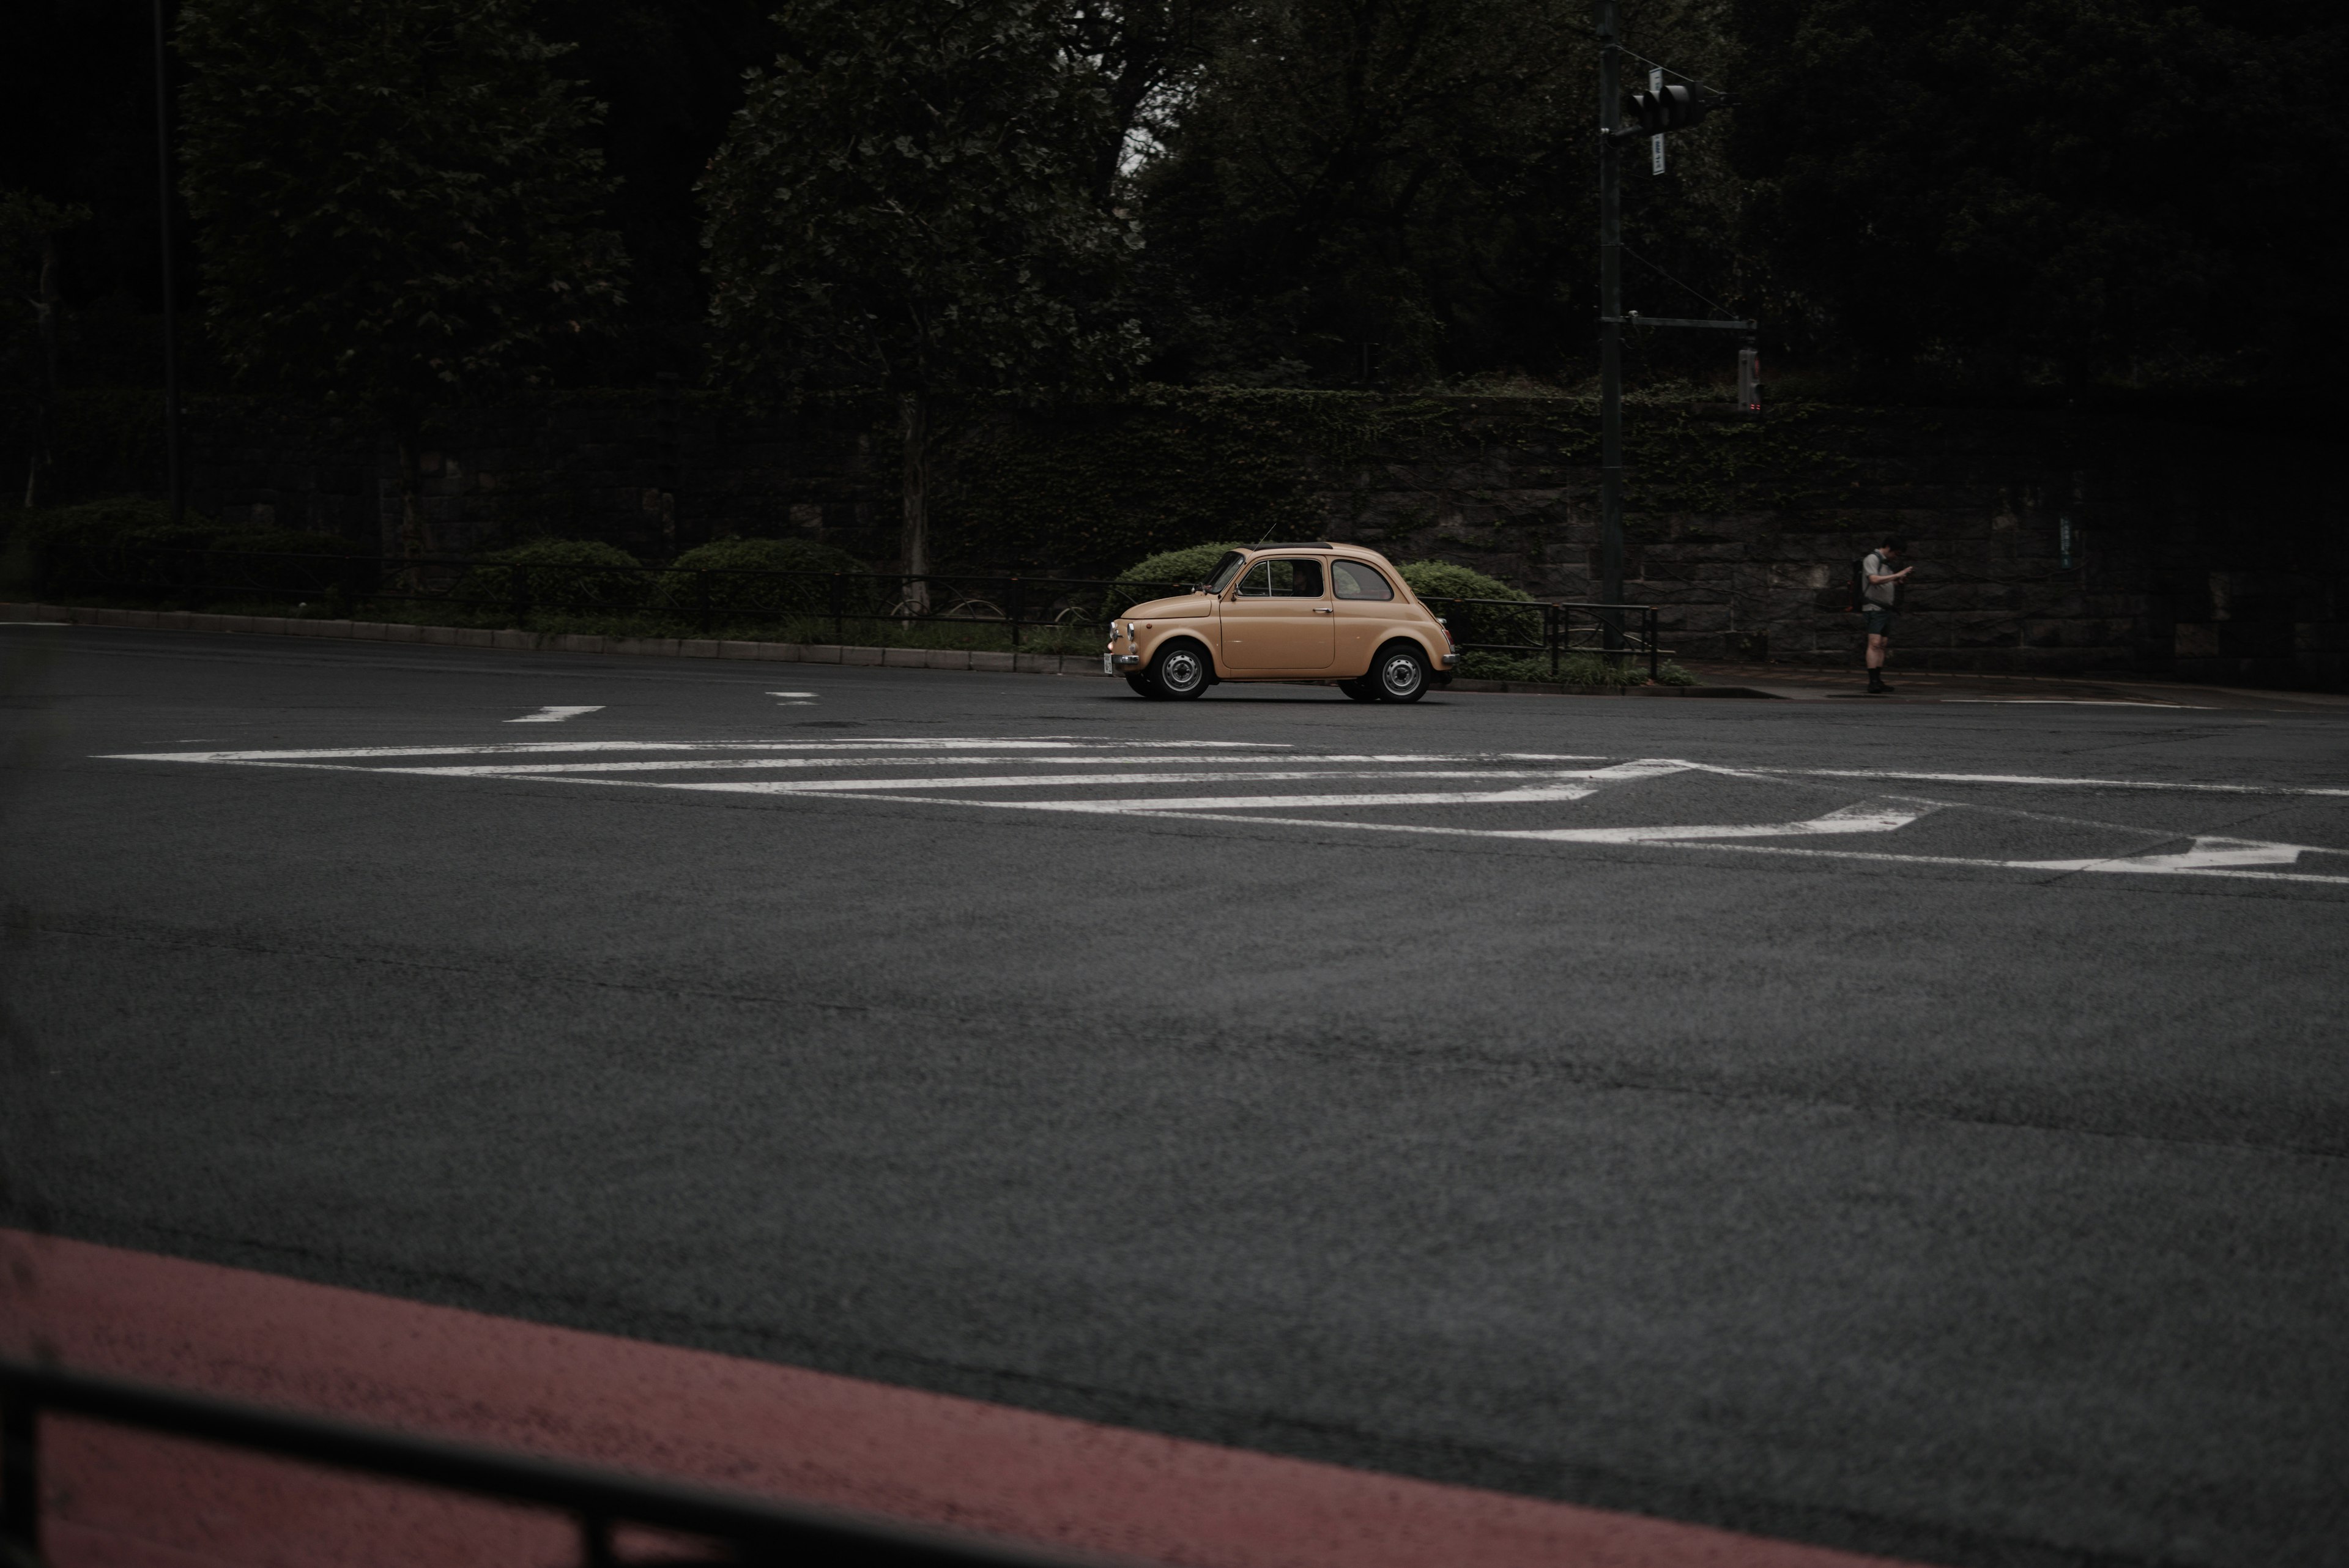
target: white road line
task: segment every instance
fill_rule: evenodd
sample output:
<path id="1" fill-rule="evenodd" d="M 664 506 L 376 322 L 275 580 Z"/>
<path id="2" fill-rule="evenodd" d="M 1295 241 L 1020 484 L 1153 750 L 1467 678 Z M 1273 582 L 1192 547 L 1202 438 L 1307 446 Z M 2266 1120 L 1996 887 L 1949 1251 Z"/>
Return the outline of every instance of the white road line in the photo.
<path id="1" fill-rule="evenodd" d="M 2020 698 L 1985 698 L 1971 699 L 1941 698 L 1935 700 L 1944 704 L 1991 705 L 2083 705 L 2191 711 L 2217 711 L 2210 705 L 2199 705 L 2137 700 L 2038 699 Z"/>
<path id="2" fill-rule="evenodd" d="M 1152 815 L 1244 810 L 1446 805 L 1499 805 L 1578 800 L 1597 792 L 1590 786 L 1565 785 L 1484 792 L 1377 792 L 1352 794 L 1172 798 L 1142 797 L 1105 801 L 966 802 L 951 801 L 931 803 L 1019 806 L 1040 811 L 1089 814 Z M 1339 775 L 1328 776 L 1429 777 L 1455 776 L 1442 774 L 1392 775 Z M 887 796 L 867 795 L 864 799 L 884 799 Z M 1263 820 L 1234 817 L 1229 820 Z"/>
<path id="3" fill-rule="evenodd" d="M 505 722 L 512 723 L 540 722 L 558 722 L 595 711 L 603 711 L 605 705 L 589 705 L 585 706 L 547 706 L 532 714 Z"/>
<path id="4" fill-rule="evenodd" d="M 2036 775 L 1956 774 L 1865 769 L 1816 769 L 1756 767 L 1747 771 L 1758 774 L 1797 776 L 1947 783 L 1976 783 L 2017 785 L 2116 788 L 2178 792 L 2349 798 L 2349 788 L 2211 784 Z"/>
<path id="5" fill-rule="evenodd" d="M 1801 847 L 1687 837 L 1643 840 L 1636 847 L 1733 853 L 2002 870 L 2047 870 L 2049 864 L 2030 861 Z M 1556 841 L 1552 830 L 1512 830 L 1308 818 L 1289 818 L 1233 813 L 1134 809 L 1120 815 L 1188 823 L 1222 822 L 1246 826 L 1274 826 L 1477 838 Z M 2349 887 L 2349 877 L 2198 866 L 2162 873 L 2179 877 L 2318 884 Z M 2129 861 L 2082 862 L 2075 869 L 2087 872 L 2147 872 L 2157 868 Z M 932 802 L 941 804 L 1012 809 L 1027 809 L 1031 803 L 982 800 Z M 846 797 L 885 801 L 888 796 Z M 2066 870 L 2075 869 L 2067 863 L 2056 863 Z"/>
<path id="6" fill-rule="evenodd" d="M 1288 753 L 1294 748 L 1278 742 L 1031 740 L 976 738 L 968 739 L 877 737 L 854 741 L 667 742 L 625 741 L 564 742 L 188 753 L 98 754 L 95 759 L 206 763 L 233 763 L 459 755 L 502 755 L 609 752 L 747 753 L 877 751 L 884 753 L 934 751 L 1020 750 L 1081 753 L 1085 748 L 1116 746 L 1161 750 L 1201 749 L 1226 754 L 1225 748 Z"/>
<path id="7" fill-rule="evenodd" d="M 619 784 L 648 788 L 766 794 L 824 794 L 860 793 L 867 796 L 950 789 L 1009 789 L 1110 785 L 1293 782 L 1340 779 L 1564 779 L 1578 775 L 1534 770 L 1465 770 L 1411 771 L 1315 769 L 1245 774 L 1214 772 L 1149 774 L 989 775 L 945 778 L 693 781 L 670 783 L 652 780 L 562 775 L 547 781 L 589 784 Z M 1145 797 L 1131 802 L 1093 803 L 1027 802 L 1040 810 L 1129 805 L 1164 807 L 1168 803 Z M 1228 804 L 1238 798 L 1258 798 L 1275 803 L 1301 803 L 1306 797 L 1276 795 L 1258 797 L 1209 797 L 1205 804 Z M 1573 794 L 1545 794 L 1544 798 L 1579 798 L 1593 792 L 1593 786 L 1578 784 Z M 1346 801 L 1389 799 L 1381 794 L 1331 797 Z"/>

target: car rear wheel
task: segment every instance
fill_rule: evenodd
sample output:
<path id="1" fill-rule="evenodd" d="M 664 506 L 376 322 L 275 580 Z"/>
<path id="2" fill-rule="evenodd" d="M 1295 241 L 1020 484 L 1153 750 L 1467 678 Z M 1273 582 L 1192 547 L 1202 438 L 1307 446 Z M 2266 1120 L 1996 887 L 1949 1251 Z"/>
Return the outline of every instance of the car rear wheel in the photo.
<path id="1" fill-rule="evenodd" d="M 1392 702 L 1417 702 L 1424 693 L 1428 684 L 1428 668 L 1423 655 L 1413 645 L 1398 642 L 1381 649 L 1373 665 L 1371 678 L 1375 683 L 1379 700 Z"/>
<path id="2" fill-rule="evenodd" d="M 1213 680 L 1212 665 L 1205 648 L 1188 640 L 1173 642 L 1161 649 L 1152 660 L 1149 679 L 1160 696 L 1169 700 L 1191 700 L 1199 697 Z"/>
<path id="3" fill-rule="evenodd" d="M 1379 689 L 1373 681 L 1366 678 L 1360 680 L 1338 681 L 1338 687 L 1349 699 L 1360 702 L 1374 702 L 1381 700 Z"/>

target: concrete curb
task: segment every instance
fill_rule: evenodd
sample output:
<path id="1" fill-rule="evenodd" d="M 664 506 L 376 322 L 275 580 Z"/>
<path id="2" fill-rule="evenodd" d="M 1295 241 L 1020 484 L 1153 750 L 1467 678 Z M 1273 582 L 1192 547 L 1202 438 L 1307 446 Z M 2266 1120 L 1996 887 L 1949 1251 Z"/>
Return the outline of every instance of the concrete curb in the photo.
<path id="1" fill-rule="evenodd" d="M 780 643 L 720 639 L 637 638 L 196 613 L 0 603 L 0 622 L 52 623 L 139 629 L 291 636 L 522 651 L 750 660 L 1101 677 L 1099 656 L 1086 656 Z"/>
<path id="2" fill-rule="evenodd" d="M 1453 691 L 1591 697 L 1671 698 L 1724 698 L 1780 700 L 1775 693 L 1743 686 L 1647 686 L 1627 687 L 1571 685 L 1548 682 L 1505 681 L 1455 678 L 1446 689 Z"/>

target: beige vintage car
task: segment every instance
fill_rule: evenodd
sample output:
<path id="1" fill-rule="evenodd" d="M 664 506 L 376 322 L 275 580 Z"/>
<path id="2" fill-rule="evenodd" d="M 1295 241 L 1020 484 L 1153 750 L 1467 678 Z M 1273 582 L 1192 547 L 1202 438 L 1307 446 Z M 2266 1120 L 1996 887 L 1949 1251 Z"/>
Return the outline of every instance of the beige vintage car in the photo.
<path id="1" fill-rule="evenodd" d="M 1123 675 L 1136 692 L 1155 700 L 1193 700 L 1219 680 L 1330 680 L 1354 701 L 1416 702 L 1430 685 L 1448 685 L 1457 655 L 1444 623 L 1418 601 L 1393 566 L 1378 553 L 1351 545 L 1314 542 L 1271 544 L 1226 553 L 1210 579 L 1192 593 L 1133 605 L 1112 621 L 1103 672 Z"/>

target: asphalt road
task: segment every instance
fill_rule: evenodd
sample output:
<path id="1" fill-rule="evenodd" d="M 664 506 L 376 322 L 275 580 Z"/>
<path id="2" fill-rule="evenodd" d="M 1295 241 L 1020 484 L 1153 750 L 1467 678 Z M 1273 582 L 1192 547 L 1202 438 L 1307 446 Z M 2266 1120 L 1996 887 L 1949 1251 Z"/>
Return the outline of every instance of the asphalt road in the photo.
<path id="1" fill-rule="evenodd" d="M 1310 688 L 1220 689 L 1195 705 L 1148 704 L 1100 680 L 484 653 L 9 627 L 6 834 L 9 1222 L 416 1298 L 787 1362 L 1242 1446 L 1954 1564 L 2349 1563 L 2349 711 L 1444 697 L 1393 709 Z"/>

